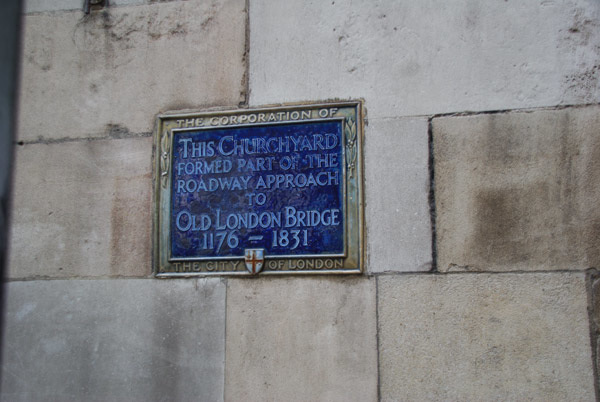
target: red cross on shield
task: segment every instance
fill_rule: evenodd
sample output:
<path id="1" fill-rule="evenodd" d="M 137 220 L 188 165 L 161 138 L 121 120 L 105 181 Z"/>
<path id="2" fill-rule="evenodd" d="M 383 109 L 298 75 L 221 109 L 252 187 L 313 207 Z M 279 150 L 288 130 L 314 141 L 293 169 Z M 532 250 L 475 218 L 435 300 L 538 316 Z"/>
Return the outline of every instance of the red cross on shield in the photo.
<path id="1" fill-rule="evenodd" d="M 262 270 L 264 263 L 264 249 L 245 249 L 245 264 L 248 271 L 252 274 L 258 274 Z"/>

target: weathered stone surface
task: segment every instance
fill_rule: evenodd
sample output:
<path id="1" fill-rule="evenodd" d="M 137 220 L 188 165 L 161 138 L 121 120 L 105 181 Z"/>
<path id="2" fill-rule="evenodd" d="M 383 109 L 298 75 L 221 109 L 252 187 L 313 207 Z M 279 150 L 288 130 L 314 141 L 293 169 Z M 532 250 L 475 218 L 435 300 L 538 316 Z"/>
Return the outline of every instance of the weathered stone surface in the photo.
<path id="1" fill-rule="evenodd" d="M 588 321 L 586 292 L 583 273 L 468 274 L 379 276 L 380 376 L 382 401 L 407 400 L 528 400 L 545 401 L 552 400 L 589 401 L 595 399 Z"/>
<path id="2" fill-rule="evenodd" d="M 377 401 L 377 365 L 375 303 L 375 284 L 373 279 L 361 278 L 262 278 L 258 280 L 228 279 L 225 396 L 226 401 Z"/>
<path id="3" fill-rule="evenodd" d="M 597 369 L 600 368 L 600 276 L 597 270 L 593 270 L 588 275 L 591 290 L 590 311 L 591 338 L 592 348 L 595 352 L 593 356 L 595 359 L 594 363 Z M 600 379 L 596 377 L 596 381 L 600 381 Z M 600 382 L 596 385 L 600 387 Z"/>
<path id="4" fill-rule="evenodd" d="M 429 175 L 428 162 L 429 152 L 427 119 L 372 119 L 366 129 L 365 164 L 366 212 L 369 272 L 399 271 L 425 271 L 431 269 L 431 224 L 428 201 L 429 191 Z"/>
<path id="5" fill-rule="evenodd" d="M 155 115 L 161 111 L 216 105 L 236 106 L 244 95 L 245 0 L 231 0 L 216 2 L 191 0 L 147 5 L 108 8 L 104 11 L 91 13 L 87 18 L 81 11 L 27 15 L 24 20 L 25 24 L 19 129 L 19 139 L 24 140 L 36 140 L 40 138 L 87 137 L 149 132 L 153 129 Z"/>
<path id="6" fill-rule="evenodd" d="M 600 265 L 600 211 L 597 206 L 600 195 L 600 139 L 597 132 L 600 125 L 600 107 L 593 107 L 433 119 L 436 194 L 438 262 L 439 270 L 530 270 L 583 269 Z"/>
<path id="7" fill-rule="evenodd" d="M 82 276 L 147 276 L 151 274 L 152 181 L 151 172 L 152 138 L 136 138 L 132 139 L 84 141 L 49 144 L 34 144 L 17 147 L 12 216 L 9 278 L 23 278 L 40 276 L 55 277 Z"/>
<path id="8" fill-rule="evenodd" d="M 457 0 L 440 3 L 432 0 L 413 2 L 337 0 L 307 3 L 302 0 L 279 1 L 253 0 L 250 7 L 250 60 L 251 104 L 257 104 L 338 97 L 364 97 L 371 117 L 386 117 L 470 110 L 502 109 L 599 101 L 600 83 L 597 78 L 600 61 L 599 3 L 582 0 L 563 2 L 546 1 L 481 3 L 468 0 Z"/>
<path id="9" fill-rule="evenodd" d="M 185 400 L 217 401 L 223 399 L 225 286 L 219 279 L 171 280 L 120 279 L 116 280 L 69 280 L 13 282 L 8 285 L 8 297 L 4 328 L 6 332 L 3 355 L 1 401 L 83 400 L 88 401 L 162 401 Z"/>

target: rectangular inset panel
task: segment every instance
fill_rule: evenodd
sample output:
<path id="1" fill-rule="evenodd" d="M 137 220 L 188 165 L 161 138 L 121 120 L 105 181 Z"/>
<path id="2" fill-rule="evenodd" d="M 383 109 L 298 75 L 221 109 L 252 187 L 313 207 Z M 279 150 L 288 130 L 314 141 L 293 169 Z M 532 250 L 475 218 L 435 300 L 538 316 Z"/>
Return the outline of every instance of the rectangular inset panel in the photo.
<path id="1" fill-rule="evenodd" d="M 360 103 L 346 102 L 249 110 L 160 116 L 155 140 L 159 154 L 157 161 L 157 209 L 155 229 L 157 276 L 220 274 L 241 274 L 301 272 L 358 273 L 362 272 L 362 168 L 361 149 L 362 127 Z"/>

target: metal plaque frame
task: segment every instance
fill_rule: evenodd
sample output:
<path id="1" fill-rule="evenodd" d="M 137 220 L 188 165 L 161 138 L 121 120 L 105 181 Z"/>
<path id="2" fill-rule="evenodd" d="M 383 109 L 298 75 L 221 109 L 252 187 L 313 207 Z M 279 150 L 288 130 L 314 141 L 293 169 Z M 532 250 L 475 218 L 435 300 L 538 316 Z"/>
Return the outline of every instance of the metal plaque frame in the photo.
<path id="1" fill-rule="evenodd" d="M 326 103 L 300 104 L 244 109 L 183 113 L 168 113 L 158 115 L 154 135 L 154 188 L 153 261 L 155 277 L 159 278 L 222 275 L 245 276 L 295 274 L 361 274 L 364 268 L 365 250 L 363 175 L 363 146 L 364 114 L 362 101 L 347 101 Z M 251 259 L 249 266 L 245 255 L 205 257 L 179 257 L 171 255 L 173 170 L 174 150 L 173 139 L 178 133 L 191 132 L 197 133 L 212 129 L 228 129 L 318 122 L 341 122 L 342 181 L 343 225 L 343 253 L 322 253 L 271 255 L 260 253 L 262 260 Z"/>

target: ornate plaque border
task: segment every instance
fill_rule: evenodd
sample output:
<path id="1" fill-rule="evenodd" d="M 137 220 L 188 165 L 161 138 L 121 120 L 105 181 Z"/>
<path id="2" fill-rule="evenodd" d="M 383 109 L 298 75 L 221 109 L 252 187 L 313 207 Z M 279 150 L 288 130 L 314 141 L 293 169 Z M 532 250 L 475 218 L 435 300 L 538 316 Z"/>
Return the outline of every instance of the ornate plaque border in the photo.
<path id="1" fill-rule="evenodd" d="M 176 131 L 212 128 L 227 128 L 297 122 L 342 121 L 342 133 L 344 161 L 343 169 L 345 214 L 345 256 L 265 256 L 263 267 L 259 275 L 314 274 L 359 274 L 363 272 L 365 257 L 364 203 L 363 186 L 363 151 L 364 109 L 362 101 L 346 101 L 294 104 L 258 108 L 179 113 L 167 113 L 157 116 L 154 134 L 154 202 L 153 231 L 153 259 L 154 275 L 158 278 L 212 276 L 216 275 L 255 276 L 252 270 L 246 269 L 245 256 L 208 259 L 204 258 L 180 260 L 170 259 L 171 164 L 173 157 L 172 135 Z"/>

